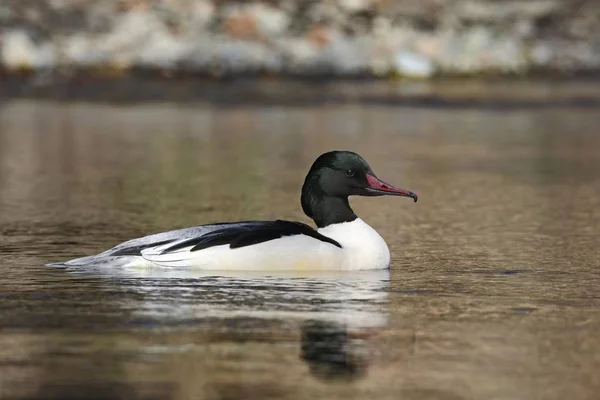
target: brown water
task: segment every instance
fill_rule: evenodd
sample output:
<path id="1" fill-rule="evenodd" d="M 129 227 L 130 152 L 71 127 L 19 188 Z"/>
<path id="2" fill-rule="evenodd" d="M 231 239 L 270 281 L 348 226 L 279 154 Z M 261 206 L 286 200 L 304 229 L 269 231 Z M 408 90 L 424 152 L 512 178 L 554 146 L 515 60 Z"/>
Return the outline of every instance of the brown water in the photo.
<path id="1" fill-rule="evenodd" d="M 274 398 L 297 399 L 598 399 L 600 385 L 600 110 L 593 108 L 538 107 L 529 109 L 457 108 L 403 108 L 391 105 L 346 104 L 312 107 L 251 106 L 228 108 L 158 103 L 136 106 L 18 101 L 5 103 L 0 109 L 0 399 L 255 399 Z M 203 276 L 174 271 L 65 270 L 42 265 L 98 252 L 126 239 L 175 228 L 223 220 L 288 218 L 306 221 L 299 206 L 299 189 L 307 169 L 317 155 L 333 148 L 355 150 L 364 156 L 382 179 L 419 193 L 419 203 L 396 198 L 355 198 L 352 203 L 357 214 L 377 229 L 388 242 L 392 255 L 391 273 L 328 274 L 308 276 Z"/>

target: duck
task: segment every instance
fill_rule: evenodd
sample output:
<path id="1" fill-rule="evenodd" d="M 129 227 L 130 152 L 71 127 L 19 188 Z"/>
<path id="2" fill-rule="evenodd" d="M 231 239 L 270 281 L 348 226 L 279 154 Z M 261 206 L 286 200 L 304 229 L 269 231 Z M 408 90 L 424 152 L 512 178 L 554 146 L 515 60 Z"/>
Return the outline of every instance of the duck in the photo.
<path id="1" fill-rule="evenodd" d="M 105 264 L 133 267 L 155 267 L 189 269 L 208 271 L 345 271 L 390 269 L 390 252 L 385 240 L 369 225 L 355 214 L 349 203 L 349 196 L 396 196 L 412 198 L 416 203 L 418 199 L 417 193 L 395 187 L 378 178 L 364 158 L 355 152 L 338 150 L 324 153 L 315 160 L 305 178 L 301 192 L 301 207 L 305 214 L 315 222 L 316 229 L 302 222 L 282 220 L 229 222 L 215 223 L 170 231 L 129 240 L 99 254 L 75 259 L 61 264 L 68 266 L 79 266 Z"/>

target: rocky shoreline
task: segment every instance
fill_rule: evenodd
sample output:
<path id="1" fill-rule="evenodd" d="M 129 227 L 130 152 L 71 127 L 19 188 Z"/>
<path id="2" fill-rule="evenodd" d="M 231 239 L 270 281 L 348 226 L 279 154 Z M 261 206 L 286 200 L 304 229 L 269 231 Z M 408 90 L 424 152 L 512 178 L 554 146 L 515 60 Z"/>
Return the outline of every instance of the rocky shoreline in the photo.
<path id="1" fill-rule="evenodd" d="M 156 71 L 163 75 L 186 73 L 218 77 L 255 74 L 271 76 L 398 77 L 425 79 L 437 76 L 478 76 L 484 74 L 525 75 L 537 72 L 568 74 L 600 71 L 600 2 L 592 0 L 447 0 L 304 0 L 237 1 L 225 0 L 4 0 L 0 6 L 0 67 L 7 73 L 62 72 L 92 70 L 121 74 L 133 70 Z"/>

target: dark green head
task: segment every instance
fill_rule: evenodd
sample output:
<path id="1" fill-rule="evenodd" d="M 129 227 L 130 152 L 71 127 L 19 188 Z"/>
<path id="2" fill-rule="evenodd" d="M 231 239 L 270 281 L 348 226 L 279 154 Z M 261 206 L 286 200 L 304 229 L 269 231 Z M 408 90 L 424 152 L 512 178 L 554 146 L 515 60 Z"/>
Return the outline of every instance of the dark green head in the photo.
<path id="1" fill-rule="evenodd" d="M 353 152 L 345 151 L 333 151 L 320 155 L 312 166 L 306 177 L 302 190 L 301 204 L 305 214 L 314 220 L 318 227 L 322 227 L 335 223 L 352 221 L 357 218 L 351 209 L 348 202 L 348 196 L 354 195 L 365 196 L 375 196 L 390 195 L 410 197 L 417 201 L 417 195 L 412 192 L 394 187 L 378 179 L 368 164 L 360 155 Z"/>

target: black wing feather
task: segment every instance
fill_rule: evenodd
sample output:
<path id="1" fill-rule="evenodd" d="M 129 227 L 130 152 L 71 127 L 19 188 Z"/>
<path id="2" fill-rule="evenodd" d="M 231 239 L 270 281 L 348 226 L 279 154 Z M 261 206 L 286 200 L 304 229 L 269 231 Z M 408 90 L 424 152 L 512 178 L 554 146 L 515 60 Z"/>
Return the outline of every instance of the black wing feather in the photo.
<path id="1" fill-rule="evenodd" d="M 336 241 L 326 236 L 322 235 L 308 225 L 298 222 L 277 220 L 275 221 L 263 221 L 247 224 L 233 226 L 229 226 L 211 232 L 196 238 L 192 238 L 178 243 L 163 250 L 161 254 L 167 254 L 185 248 L 192 246 L 191 251 L 197 251 L 216 246 L 229 244 L 232 249 L 254 245 L 283 237 L 303 234 L 321 241 L 329 243 L 341 248 L 341 245 Z"/>

